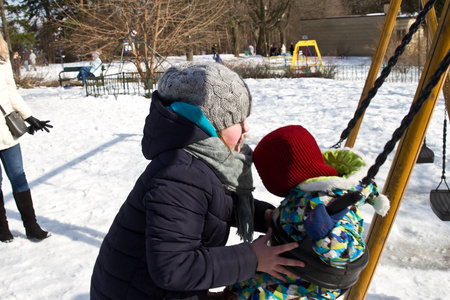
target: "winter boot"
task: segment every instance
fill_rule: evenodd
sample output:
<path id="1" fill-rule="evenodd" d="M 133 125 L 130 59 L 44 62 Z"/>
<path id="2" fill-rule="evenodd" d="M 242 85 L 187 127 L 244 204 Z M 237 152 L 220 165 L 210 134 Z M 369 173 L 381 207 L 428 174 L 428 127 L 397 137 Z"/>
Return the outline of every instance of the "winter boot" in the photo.
<path id="1" fill-rule="evenodd" d="M 22 220 L 26 231 L 26 235 L 28 239 L 33 239 L 42 240 L 50 236 L 48 232 L 41 229 L 41 227 L 37 223 L 32 201 L 31 194 L 30 190 L 28 190 L 23 192 L 13 193 L 16 204 L 21 215 Z"/>
<path id="2" fill-rule="evenodd" d="M 3 195 L 1 191 L 0 193 L 0 241 L 3 242 L 7 243 L 12 242 L 13 238 L 13 236 L 10 231 L 9 228 L 6 216 L 6 211 L 4 205 Z"/>

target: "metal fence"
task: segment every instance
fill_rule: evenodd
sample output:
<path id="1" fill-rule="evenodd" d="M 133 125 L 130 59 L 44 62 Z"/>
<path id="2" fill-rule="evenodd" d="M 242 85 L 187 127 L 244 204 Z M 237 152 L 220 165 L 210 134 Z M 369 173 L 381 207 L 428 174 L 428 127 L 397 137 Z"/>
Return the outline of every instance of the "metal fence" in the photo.
<path id="1" fill-rule="evenodd" d="M 370 66 L 366 66 L 346 65 L 342 66 L 336 65 L 334 66 L 325 66 L 325 68 L 331 76 L 329 77 L 337 80 L 350 81 L 365 81 L 370 70 Z M 393 83 L 415 83 L 419 82 L 421 76 L 423 71 L 423 67 L 413 66 L 397 65 L 392 68 L 391 72 L 385 81 Z M 378 72 L 378 76 L 380 75 L 384 67 L 383 65 Z"/>
<path id="2" fill-rule="evenodd" d="M 253 78 L 257 79 L 266 78 L 288 78 L 311 77 L 324 77 L 328 78 L 327 74 L 323 72 L 320 67 L 316 66 L 310 66 L 298 68 L 291 68 L 290 66 L 270 65 L 264 65 L 262 66 L 257 66 L 253 67 L 245 66 L 238 66 L 232 68 L 243 78 Z"/>
<path id="3" fill-rule="evenodd" d="M 299 68 L 292 68 L 289 66 L 278 65 L 263 65 L 252 67 L 244 66 L 242 67 L 238 66 L 233 68 L 242 78 L 288 78 L 311 77 L 319 77 L 345 81 L 365 81 L 370 70 L 370 66 L 362 65 L 325 65 L 323 71 L 320 66 L 303 66 Z M 390 74 L 384 81 L 394 83 L 417 83 L 420 79 L 424 67 L 398 65 L 393 67 Z M 379 67 L 378 76 L 382 73 L 383 67 Z"/>
<path id="4" fill-rule="evenodd" d="M 150 78 L 142 78 L 138 72 L 123 72 L 120 73 L 104 75 L 100 77 L 90 77 L 86 78 L 85 90 L 87 96 L 94 96 L 96 97 L 104 95 L 136 95 L 140 96 L 151 97 L 151 93 L 156 89 L 156 84 L 162 74 L 159 72 Z"/>
<path id="5" fill-rule="evenodd" d="M 311 77 L 320 77 L 346 81 L 365 81 L 371 66 L 349 65 L 325 65 L 323 70 L 318 66 L 303 66 L 299 68 L 292 68 L 287 65 L 283 66 L 279 64 L 275 65 L 243 66 L 232 67 L 242 78 L 288 78 Z M 121 72 L 123 73 L 110 74 L 99 77 L 87 77 L 85 87 L 87 96 L 91 95 L 95 97 L 105 95 L 136 95 L 150 97 L 152 92 L 157 89 L 157 82 L 164 72 L 157 72 L 153 77 L 143 79 L 138 72 Z M 418 83 L 424 67 L 398 65 L 393 67 L 390 74 L 384 81 L 394 83 Z M 383 68 L 382 66 L 377 74 L 380 75 Z"/>

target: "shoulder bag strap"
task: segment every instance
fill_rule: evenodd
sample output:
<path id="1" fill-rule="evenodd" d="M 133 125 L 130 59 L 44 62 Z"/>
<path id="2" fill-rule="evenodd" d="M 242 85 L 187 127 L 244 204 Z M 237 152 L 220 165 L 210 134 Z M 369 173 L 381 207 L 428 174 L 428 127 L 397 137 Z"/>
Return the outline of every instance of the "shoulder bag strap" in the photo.
<path id="1" fill-rule="evenodd" d="M 6 113 L 1 105 L 0 104 L 0 109 L 3 113 L 6 117 Z"/>

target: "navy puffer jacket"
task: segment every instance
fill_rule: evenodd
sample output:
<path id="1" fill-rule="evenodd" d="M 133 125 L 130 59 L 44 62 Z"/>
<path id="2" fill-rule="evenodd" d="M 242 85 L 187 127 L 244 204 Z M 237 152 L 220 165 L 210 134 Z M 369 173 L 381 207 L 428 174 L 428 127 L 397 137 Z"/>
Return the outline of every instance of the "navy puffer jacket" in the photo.
<path id="1" fill-rule="evenodd" d="M 256 271 L 257 259 L 250 242 L 232 246 L 225 246 L 231 226 L 235 223 L 234 211 L 236 198 L 234 194 L 226 190 L 218 178 L 206 164 L 185 152 L 181 147 L 209 137 L 208 135 L 190 121 L 166 109 L 155 91 L 152 98 L 150 113 L 146 119 L 142 148 L 144 156 L 151 161 L 136 183 L 114 220 L 112 225 L 103 242 L 94 268 L 91 284 L 91 299 L 205 299 L 209 288 L 224 286 L 250 278 Z M 255 201 L 255 230 L 265 231 L 263 217 L 265 210 L 274 207 L 268 203 Z"/>

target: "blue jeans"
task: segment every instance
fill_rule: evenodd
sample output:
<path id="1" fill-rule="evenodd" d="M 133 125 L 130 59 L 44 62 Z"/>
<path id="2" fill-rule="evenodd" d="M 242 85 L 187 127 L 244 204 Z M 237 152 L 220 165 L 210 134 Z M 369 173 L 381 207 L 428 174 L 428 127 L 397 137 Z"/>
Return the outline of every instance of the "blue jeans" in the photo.
<path id="1" fill-rule="evenodd" d="M 0 158 L 2 162 L 5 171 L 10 182 L 12 187 L 13 193 L 22 192 L 29 190 L 29 186 L 24 172 L 20 143 L 10 148 L 2 150 L 0 150 Z M 1 169 L 0 167 L 0 188 L 3 179 Z"/>
<path id="2" fill-rule="evenodd" d="M 82 66 L 77 77 L 80 80 L 82 80 L 82 83 L 85 84 L 86 78 L 86 77 L 90 77 L 94 76 L 90 71 L 92 67 L 88 66 L 84 66 L 83 68 Z"/>

